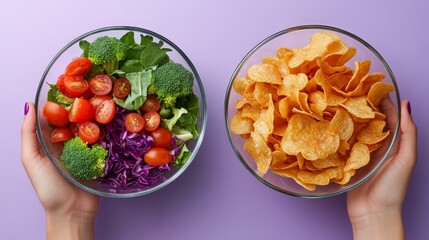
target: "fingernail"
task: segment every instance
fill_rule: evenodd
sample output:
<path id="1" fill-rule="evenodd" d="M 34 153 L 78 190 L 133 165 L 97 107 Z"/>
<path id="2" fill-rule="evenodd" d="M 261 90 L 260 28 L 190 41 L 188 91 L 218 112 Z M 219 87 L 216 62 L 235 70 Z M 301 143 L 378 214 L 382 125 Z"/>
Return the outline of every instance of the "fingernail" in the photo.
<path id="1" fill-rule="evenodd" d="M 29 106 L 27 102 L 26 101 L 24 108 L 24 115 L 28 115 L 27 114 L 29 110 Z"/>
<path id="2" fill-rule="evenodd" d="M 407 105 L 407 108 L 410 115 L 411 115 L 411 107 L 410 100 Z"/>

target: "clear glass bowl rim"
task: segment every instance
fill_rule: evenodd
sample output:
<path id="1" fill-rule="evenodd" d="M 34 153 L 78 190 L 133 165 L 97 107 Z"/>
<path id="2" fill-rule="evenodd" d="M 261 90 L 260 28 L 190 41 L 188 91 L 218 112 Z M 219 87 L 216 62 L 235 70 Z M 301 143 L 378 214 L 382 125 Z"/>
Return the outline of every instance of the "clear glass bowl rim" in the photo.
<path id="1" fill-rule="evenodd" d="M 45 154 L 54 165 L 57 170 L 68 180 L 78 187 L 93 194 L 104 197 L 117 198 L 128 198 L 142 196 L 156 191 L 168 185 L 180 176 L 189 166 L 193 161 L 203 141 L 206 129 L 207 115 L 207 109 L 205 91 L 200 77 L 194 65 L 184 52 L 175 44 L 165 37 L 157 33 L 147 29 L 133 26 L 107 26 L 87 32 L 77 37 L 62 48 L 53 58 L 45 70 L 42 76 L 37 89 L 35 98 L 36 120 L 36 132 L 41 146 Z M 45 145 L 42 137 L 42 133 L 40 128 L 39 115 L 38 105 L 40 92 L 44 83 L 44 81 L 51 68 L 60 56 L 71 47 L 83 39 L 89 36 L 110 31 L 132 31 L 153 36 L 168 44 L 177 51 L 190 67 L 194 75 L 201 93 L 200 99 L 201 101 L 200 111 L 201 125 L 199 136 L 190 157 L 186 163 L 177 170 L 177 172 L 168 179 L 155 187 L 137 192 L 129 193 L 115 193 L 99 191 L 88 187 L 82 184 L 63 172 L 51 155 L 48 149 Z"/>
<path id="2" fill-rule="evenodd" d="M 247 163 L 242 156 L 235 145 L 232 134 L 229 127 L 228 120 L 228 106 L 231 90 L 232 92 L 232 84 L 238 73 L 249 58 L 258 50 L 267 43 L 276 38 L 289 33 L 304 30 L 325 30 L 339 33 L 349 37 L 357 41 L 371 51 L 378 59 L 381 62 L 388 73 L 391 79 L 395 89 L 396 101 L 396 106 L 400 107 L 400 94 L 396 79 L 391 69 L 388 64 L 377 50 L 364 40 L 356 35 L 343 29 L 337 27 L 326 25 L 299 25 L 279 31 L 267 37 L 249 51 L 238 64 L 231 77 L 226 91 L 224 103 L 224 121 L 227 131 L 228 138 L 231 146 L 236 156 L 247 170 L 263 184 L 277 191 L 293 197 L 304 198 L 322 198 L 335 196 L 351 190 L 357 187 L 363 183 L 376 173 L 389 157 L 398 137 L 400 126 L 400 109 L 397 109 L 397 123 L 395 127 L 394 135 L 391 143 L 388 148 L 386 153 L 381 161 L 363 178 L 358 181 L 354 184 L 344 188 L 341 188 L 335 191 L 323 194 L 312 193 L 304 194 L 300 194 L 277 187 L 258 175 Z"/>

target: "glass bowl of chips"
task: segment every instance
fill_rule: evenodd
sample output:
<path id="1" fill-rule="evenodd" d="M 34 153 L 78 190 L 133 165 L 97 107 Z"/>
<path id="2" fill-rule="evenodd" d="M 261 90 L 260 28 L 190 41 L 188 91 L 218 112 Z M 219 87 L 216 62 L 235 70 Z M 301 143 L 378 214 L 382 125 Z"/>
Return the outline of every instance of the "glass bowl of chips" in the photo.
<path id="1" fill-rule="evenodd" d="M 196 69 L 191 61 L 179 47 L 167 38 L 153 31 L 133 26 L 114 26 L 96 29 L 81 35 L 69 42 L 56 54 L 48 65 L 40 80 L 36 94 L 35 105 L 37 114 L 36 129 L 41 147 L 56 168 L 65 178 L 78 187 L 93 194 L 106 197 L 119 198 L 136 197 L 152 193 L 170 184 L 182 174 L 195 159 L 203 139 L 206 126 L 206 102 L 203 84 Z M 160 96 L 155 94 L 150 95 L 147 91 L 155 74 L 154 69 L 174 63 L 176 72 L 186 76 L 186 93 L 169 103 L 173 106 L 163 107 Z M 103 54 L 110 57 L 110 62 L 101 62 Z M 188 119 L 179 126 L 180 117 L 184 117 L 186 112 Z M 85 91 L 77 94 L 79 88 L 89 84 Z M 167 112 L 161 116 L 160 106 L 166 111 L 171 110 L 169 117 Z M 161 123 L 174 117 L 176 120 L 165 125 Z M 104 113 L 110 113 L 111 120 L 103 119 Z M 157 120 L 161 125 L 156 130 L 148 128 L 156 125 Z M 99 64 L 91 54 L 101 59 Z M 147 101 L 156 95 L 157 101 Z M 109 88 L 110 83 L 110 89 L 103 93 L 97 91 Z M 89 70 L 84 63 L 90 61 Z M 128 88 L 128 92 L 121 96 L 119 95 Z M 181 129 L 181 136 L 174 131 Z M 95 141 L 89 142 L 90 137 L 94 137 Z M 98 40 L 99 46 L 93 48 Z M 155 131 L 162 127 L 164 131 Z M 181 115 L 176 114 L 175 108 Z M 84 127 L 96 125 L 92 128 Z M 145 128 L 136 130 L 140 126 Z"/>
<path id="2" fill-rule="evenodd" d="M 308 198 L 318 198 L 332 196 L 346 192 L 369 179 L 389 157 L 398 135 L 400 114 L 400 99 L 398 87 L 393 72 L 383 58 L 371 45 L 352 33 L 331 26 L 308 25 L 290 28 L 271 35 L 253 48 L 243 59 L 233 73 L 225 95 L 225 121 L 230 143 L 237 157 L 242 163 L 258 180 L 271 188 L 289 195 Z"/>

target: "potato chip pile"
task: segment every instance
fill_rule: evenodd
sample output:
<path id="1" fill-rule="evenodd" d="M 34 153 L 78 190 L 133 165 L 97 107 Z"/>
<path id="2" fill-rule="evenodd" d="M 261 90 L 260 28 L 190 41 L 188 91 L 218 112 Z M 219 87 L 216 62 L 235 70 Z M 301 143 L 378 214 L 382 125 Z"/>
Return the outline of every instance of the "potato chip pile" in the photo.
<path id="1" fill-rule="evenodd" d="M 234 90 L 242 96 L 235 103 L 237 113 L 229 121 L 231 133 L 238 134 L 245 139 L 244 148 L 255 161 L 259 172 L 263 175 L 269 170 L 281 176 L 291 178 L 308 190 L 314 191 L 317 186 L 327 185 L 331 183 L 346 184 L 355 175 L 356 170 L 368 164 L 370 160 L 370 153 L 378 149 L 389 134 L 385 129 L 386 117 L 380 110 L 380 102 L 394 89 L 392 85 L 382 82 L 384 74 L 379 72 L 369 73 L 371 63 L 367 60 L 354 62 L 354 69 L 344 65 L 356 54 L 356 49 L 348 46 L 336 35 L 330 32 L 320 32 L 313 35 L 309 44 L 305 47 L 293 49 L 279 48 L 275 56 L 264 57 L 261 64 L 255 64 L 248 68 L 246 77 L 237 77 L 233 83 Z"/>

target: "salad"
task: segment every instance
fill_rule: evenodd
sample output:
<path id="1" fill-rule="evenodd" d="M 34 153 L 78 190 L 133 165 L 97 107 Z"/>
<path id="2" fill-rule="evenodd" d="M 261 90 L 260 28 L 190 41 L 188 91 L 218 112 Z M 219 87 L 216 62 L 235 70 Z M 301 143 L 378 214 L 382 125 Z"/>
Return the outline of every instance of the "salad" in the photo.
<path id="1" fill-rule="evenodd" d="M 66 169 L 79 180 L 96 180 L 113 189 L 142 188 L 151 186 L 165 179 L 165 173 L 186 163 L 191 154 L 187 146 L 190 140 L 198 138 L 199 98 L 193 93 L 194 76 L 188 69 L 170 59 L 168 55 L 170 49 L 163 47 L 163 41 L 156 42 L 149 35 L 140 35 L 140 41 L 136 43 L 134 33 L 130 31 L 120 38 L 105 36 L 100 37 L 91 42 L 82 39 L 79 43 L 82 54 L 70 62 L 54 84 L 49 84 L 50 88 L 43 110 L 43 115 L 53 129 L 50 140 L 54 143 L 63 143 L 61 161 Z"/>

